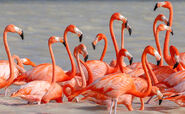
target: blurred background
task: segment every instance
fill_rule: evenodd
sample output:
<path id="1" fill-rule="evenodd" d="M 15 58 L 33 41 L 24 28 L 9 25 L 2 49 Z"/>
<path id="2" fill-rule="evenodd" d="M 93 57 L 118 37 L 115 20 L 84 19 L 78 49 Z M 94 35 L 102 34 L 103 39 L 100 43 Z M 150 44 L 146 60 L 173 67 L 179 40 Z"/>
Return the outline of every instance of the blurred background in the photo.
<path id="1" fill-rule="evenodd" d="M 109 30 L 109 22 L 110 18 L 113 13 L 118 12 L 129 19 L 127 20 L 133 29 L 132 36 L 129 36 L 127 30 L 125 30 L 125 47 L 134 57 L 134 62 L 140 61 L 142 52 L 147 45 L 151 45 L 155 47 L 155 45 L 152 28 L 155 17 L 160 13 L 162 13 L 168 18 L 169 13 L 167 9 L 161 8 L 157 9 L 154 13 L 153 9 L 155 4 L 158 0 L 152 1 L 154 0 L 1 0 L 0 3 L 0 38 L 1 36 L 0 45 L 0 60 L 8 59 L 4 50 L 3 39 L 3 32 L 6 25 L 10 24 L 14 24 L 19 27 L 23 29 L 25 34 L 25 40 L 21 42 L 21 40 L 17 34 L 9 33 L 8 36 L 8 41 L 9 45 L 12 55 L 15 54 L 21 57 L 26 57 L 30 59 L 37 64 L 51 62 L 50 56 L 47 43 L 49 37 L 53 35 L 62 37 L 65 29 L 69 24 L 73 24 L 77 26 L 84 34 L 83 43 L 87 46 L 89 54 L 89 60 L 94 59 L 99 59 L 101 55 L 104 46 L 104 42 L 102 41 L 98 43 L 95 52 L 90 44 L 98 33 L 103 33 L 107 36 L 108 40 L 108 49 L 104 61 L 109 62 L 115 57 L 115 53 Z M 180 0 L 171 1 L 173 5 L 174 15 L 173 24 L 174 36 L 170 36 L 170 45 L 174 45 L 178 48 L 181 53 L 185 51 L 184 45 L 185 27 L 185 17 L 184 13 L 185 9 L 185 2 Z M 56 44 L 52 46 L 54 51 L 56 61 L 59 66 L 66 70 L 70 69 L 70 62 L 64 46 L 61 44 Z M 70 33 L 68 35 L 68 42 L 72 53 L 75 46 L 79 45 L 79 40 L 77 36 Z M 114 30 L 119 46 L 120 44 L 121 26 L 122 22 L 116 21 L 114 23 Z M 164 37 L 166 32 L 160 32 L 160 43 L 163 48 Z M 155 62 L 153 57 L 150 61 Z M 125 63 L 128 63 L 127 59 Z"/>

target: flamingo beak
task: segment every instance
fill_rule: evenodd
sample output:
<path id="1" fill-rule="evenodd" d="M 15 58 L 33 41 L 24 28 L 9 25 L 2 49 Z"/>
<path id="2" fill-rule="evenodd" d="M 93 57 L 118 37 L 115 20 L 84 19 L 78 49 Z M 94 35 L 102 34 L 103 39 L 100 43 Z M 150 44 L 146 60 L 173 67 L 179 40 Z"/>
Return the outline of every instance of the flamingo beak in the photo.
<path id="1" fill-rule="evenodd" d="M 158 67 L 161 61 L 161 59 L 157 61 L 157 65 Z"/>
<path id="2" fill-rule="evenodd" d="M 155 12 L 158 7 L 158 4 L 157 2 L 154 8 L 154 10 Z"/>
<path id="3" fill-rule="evenodd" d="M 173 29 L 171 32 L 172 36 L 174 35 Z"/>
<path id="4" fill-rule="evenodd" d="M 66 48 L 66 44 L 64 40 L 63 44 Z"/>
<path id="5" fill-rule="evenodd" d="M 133 57 L 131 57 L 131 59 L 129 60 L 130 66 L 133 62 Z"/>
<path id="6" fill-rule="evenodd" d="M 94 43 L 92 43 L 92 46 L 95 51 L 96 47 L 94 44 Z"/>
<path id="7" fill-rule="evenodd" d="M 127 27 L 128 21 L 127 19 L 125 23 L 125 29 Z"/>
<path id="8" fill-rule="evenodd" d="M 176 62 L 173 67 L 174 70 L 179 64 L 179 62 Z"/>
<path id="9" fill-rule="evenodd" d="M 79 38 L 80 43 L 81 42 L 83 37 L 83 34 L 81 34 Z"/>
<path id="10" fill-rule="evenodd" d="M 132 33 L 132 29 L 130 27 L 128 30 L 129 32 L 130 37 Z"/>
<path id="11" fill-rule="evenodd" d="M 160 106 L 163 100 L 161 98 L 159 101 L 159 104 Z"/>
<path id="12" fill-rule="evenodd" d="M 21 39 L 24 40 L 24 34 L 22 30 L 22 33 L 20 35 Z"/>
<path id="13" fill-rule="evenodd" d="M 86 55 L 86 57 L 84 59 L 85 63 L 88 59 L 88 55 Z"/>
<path id="14" fill-rule="evenodd" d="M 171 25 L 170 24 L 169 20 L 167 23 L 167 26 Z"/>

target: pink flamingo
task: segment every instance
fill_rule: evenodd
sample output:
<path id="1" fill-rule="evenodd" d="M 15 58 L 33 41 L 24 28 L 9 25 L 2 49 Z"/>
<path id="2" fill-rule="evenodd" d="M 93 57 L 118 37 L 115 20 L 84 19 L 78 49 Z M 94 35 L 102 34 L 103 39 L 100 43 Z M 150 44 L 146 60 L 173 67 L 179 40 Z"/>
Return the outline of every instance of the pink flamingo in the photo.
<path id="1" fill-rule="evenodd" d="M 136 86 L 134 83 L 134 82 L 133 78 L 128 75 L 124 73 L 116 73 L 107 75 L 98 79 L 88 86 L 80 91 L 78 91 L 74 94 L 69 97 L 71 99 L 77 96 L 85 91 L 89 90 L 96 91 L 99 93 L 103 94 L 111 98 L 112 101 L 111 102 L 110 114 L 112 113 L 113 104 L 115 104 L 115 107 L 114 112 L 116 113 L 117 102 L 119 97 L 120 96 L 124 94 L 130 94 L 141 98 L 145 97 L 150 94 L 152 85 L 151 82 L 148 71 L 147 71 L 146 60 L 146 55 L 149 54 L 156 56 L 156 51 L 157 52 L 153 47 L 149 46 L 147 46 L 144 51 L 142 57 L 143 68 L 146 74 L 148 87 L 147 88 L 145 92 L 141 92 L 137 91 Z M 121 49 L 118 55 L 117 63 L 119 63 L 121 72 L 124 72 L 124 70 L 122 67 L 122 57 L 125 53 L 124 54 L 124 49 Z M 158 54 L 157 54 L 158 57 L 160 55 Z"/>
<path id="2" fill-rule="evenodd" d="M 82 33 L 77 27 L 73 25 L 68 25 L 70 26 L 67 26 L 64 32 L 64 39 L 65 43 L 63 43 L 66 47 L 67 52 L 69 56 L 71 63 L 71 67 L 72 69 L 67 72 L 66 72 L 63 70 L 58 66 L 56 66 L 56 72 L 55 70 L 56 76 L 56 81 L 59 82 L 66 81 L 71 79 L 75 76 L 76 72 L 76 68 L 75 63 L 69 48 L 67 41 L 67 33 L 70 32 L 71 32 L 78 35 L 81 42 L 82 38 Z M 28 82 L 36 80 L 42 80 L 51 82 L 52 78 L 52 71 L 51 73 L 52 68 L 52 64 L 47 63 L 41 64 L 34 67 L 26 72 L 16 80 L 19 81 L 24 79 L 27 83 Z"/>
<path id="3" fill-rule="evenodd" d="M 5 97 L 7 94 L 7 90 L 8 86 L 10 86 L 13 82 L 13 81 L 17 76 L 19 73 L 19 71 L 13 61 L 13 59 L 15 59 L 18 57 L 16 56 L 12 56 L 15 58 L 12 58 L 8 45 L 7 40 L 7 33 L 10 32 L 19 34 L 21 37 L 23 41 L 24 37 L 22 29 L 19 28 L 12 24 L 9 25 L 8 24 L 5 28 L 3 35 L 3 39 L 6 52 L 8 57 L 8 61 L 6 60 L 0 60 L 0 67 L 1 71 L 0 74 L 1 72 L 0 77 L 1 75 L 0 80 L 0 88 L 5 88 Z M 22 65 L 19 67 L 23 67 Z"/>
<path id="4" fill-rule="evenodd" d="M 51 100 L 56 100 L 58 102 L 62 102 L 62 98 L 61 100 L 62 94 L 62 87 L 58 84 L 56 82 L 56 77 L 55 68 L 56 68 L 54 55 L 53 52 L 52 47 L 51 47 L 53 43 L 57 43 L 58 42 L 63 43 L 65 42 L 61 38 L 53 36 L 51 36 L 48 41 L 48 45 L 52 61 L 52 80 L 51 82 L 40 80 L 32 81 L 22 86 L 21 87 L 18 91 L 13 93 L 11 96 L 12 97 L 21 97 L 23 99 L 27 100 L 27 101 L 32 103 L 33 102 L 38 102 L 36 103 L 40 104 L 42 100 L 43 103 L 47 103 Z"/>

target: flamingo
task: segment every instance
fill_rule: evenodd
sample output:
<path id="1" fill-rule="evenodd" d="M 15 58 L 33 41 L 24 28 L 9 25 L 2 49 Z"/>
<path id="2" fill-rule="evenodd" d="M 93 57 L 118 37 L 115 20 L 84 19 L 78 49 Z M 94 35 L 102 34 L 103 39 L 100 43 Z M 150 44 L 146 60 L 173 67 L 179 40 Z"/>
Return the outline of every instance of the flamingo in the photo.
<path id="1" fill-rule="evenodd" d="M 169 24 L 170 28 L 172 26 L 173 18 L 173 7 L 170 1 L 166 1 L 162 2 L 157 2 L 154 8 L 154 12 L 157 8 L 161 7 L 166 8 L 168 9 L 170 14 L 169 15 Z M 168 65 L 173 66 L 174 64 L 172 59 L 168 52 L 169 42 L 169 36 L 170 32 L 168 31 L 167 30 L 164 43 L 164 47 L 163 51 L 164 57 L 165 60 Z M 185 67 L 185 52 L 179 54 L 181 55 L 179 56 L 181 65 L 182 65 L 184 69 Z"/>
<path id="2" fill-rule="evenodd" d="M 0 70 L 1 68 L 0 77 L 0 88 L 5 88 L 5 97 L 7 94 L 7 90 L 8 86 L 10 86 L 13 82 L 14 79 L 18 76 L 19 72 L 19 71 L 13 61 L 13 59 L 17 59 L 16 58 L 17 57 L 13 56 L 14 58 L 12 58 L 8 45 L 7 40 L 7 33 L 10 32 L 19 34 L 21 37 L 23 41 L 24 37 L 22 29 L 19 28 L 12 24 L 9 25 L 8 24 L 5 28 L 3 35 L 3 39 L 6 52 L 8 57 L 8 61 L 6 60 L 0 60 Z M 19 61 L 18 65 L 20 63 Z"/>
<path id="3" fill-rule="evenodd" d="M 21 62 L 25 65 L 31 65 L 33 67 L 38 66 L 36 64 L 29 59 L 27 58 L 21 58 Z"/>
<path id="4" fill-rule="evenodd" d="M 51 82 L 40 80 L 38 80 L 32 81 L 22 86 L 21 87 L 18 91 L 13 93 L 11 96 L 12 97 L 21 97 L 21 98 L 26 100 L 31 103 L 36 102 L 39 104 L 40 104 L 42 100 L 43 103 L 47 103 L 51 100 L 56 100 L 56 102 L 62 102 L 62 98 L 61 100 L 62 94 L 62 87 L 58 84 L 56 82 L 56 75 L 58 75 L 55 71 L 56 69 L 55 60 L 52 48 L 52 44 L 57 42 L 64 43 L 64 40 L 62 38 L 54 36 L 51 36 L 48 41 L 48 45 L 52 61 L 52 80 Z"/>
<path id="5" fill-rule="evenodd" d="M 81 77 L 80 76 L 76 76 L 70 80 L 68 81 L 61 82 L 60 84 L 63 88 L 63 89 L 64 94 L 68 97 L 68 96 L 74 92 L 72 91 L 76 91 L 81 89 L 84 88 L 91 83 L 92 83 L 93 79 L 92 73 L 88 67 L 85 63 L 85 62 L 81 61 L 79 57 L 79 54 L 82 54 L 84 58 L 85 61 L 86 61 L 88 57 L 88 53 L 85 45 L 83 44 L 78 45 L 77 47 L 75 47 L 74 51 L 74 55 L 76 59 L 78 67 L 80 71 Z M 81 66 L 80 62 L 85 66 L 87 71 L 88 71 L 88 77 L 89 75 L 88 79 L 90 79 L 86 82 L 85 76 Z M 68 87 L 70 87 L 71 91 L 71 93 L 68 91 L 66 91 L 67 86 Z"/>
<path id="6" fill-rule="evenodd" d="M 102 61 L 98 60 L 90 60 L 86 62 L 87 65 L 91 70 L 93 74 L 93 79 L 95 80 L 99 77 L 101 77 L 107 74 L 108 74 L 118 71 L 119 68 L 117 68 L 120 66 L 118 65 L 117 64 L 118 67 L 109 67 L 110 66 L 106 63 Z M 111 17 L 109 26 L 110 30 L 110 32 L 113 42 L 116 53 L 117 56 L 118 50 L 119 52 L 117 44 L 113 30 L 113 24 L 114 20 L 122 21 L 126 26 L 127 24 L 127 19 L 119 13 L 114 13 Z M 86 78 L 88 78 L 86 70 L 84 73 L 85 73 Z"/>
<path id="7" fill-rule="evenodd" d="M 124 94 L 129 94 L 133 95 L 137 97 L 143 98 L 149 95 L 151 91 L 152 83 L 151 85 L 151 80 L 148 73 L 146 63 L 147 59 L 146 55 L 149 54 L 153 56 L 157 56 L 160 57 L 160 56 L 156 50 L 152 47 L 151 46 L 147 46 L 144 51 L 142 55 L 142 58 L 143 68 L 146 74 L 148 87 L 147 87 L 146 91 L 142 92 L 137 91 L 136 86 L 132 77 L 131 77 L 127 74 L 124 73 L 124 70 L 122 67 L 122 57 L 125 53 L 124 54 L 124 49 L 121 49 L 118 55 L 117 63 L 119 63 L 120 67 L 120 69 L 123 73 L 115 73 L 107 75 L 98 79 L 88 86 L 80 91 L 79 91 L 68 97 L 71 99 L 77 96 L 85 91 L 90 90 L 97 91 L 97 92 L 105 95 L 111 98 L 111 103 L 110 114 L 112 113 L 113 104 L 115 104 L 114 113 L 116 113 L 117 102 L 119 97 L 120 96 Z"/>
<path id="8" fill-rule="evenodd" d="M 59 82 L 66 81 L 71 79 L 75 76 L 76 72 L 76 68 L 75 63 L 74 61 L 68 45 L 67 40 L 67 33 L 70 32 L 71 32 L 78 35 L 80 41 L 82 40 L 82 36 L 83 36 L 81 31 L 74 25 L 70 25 L 68 26 L 67 26 L 64 32 L 64 39 L 65 43 L 63 43 L 66 48 L 68 54 L 71 62 L 71 67 L 72 69 L 67 72 L 66 72 L 61 68 L 58 66 L 56 66 L 56 81 Z M 16 80 L 19 81 L 24 79 L 27 83 L 28 82 L 36 80 L 40 80 L 49 81 L 49 83 L 52 79 L 52 71 L 51 73 L 52 68 L 52 64 L 48 63 L 46 63 L 38 65 L 27 71 L 21 76 Z"/>

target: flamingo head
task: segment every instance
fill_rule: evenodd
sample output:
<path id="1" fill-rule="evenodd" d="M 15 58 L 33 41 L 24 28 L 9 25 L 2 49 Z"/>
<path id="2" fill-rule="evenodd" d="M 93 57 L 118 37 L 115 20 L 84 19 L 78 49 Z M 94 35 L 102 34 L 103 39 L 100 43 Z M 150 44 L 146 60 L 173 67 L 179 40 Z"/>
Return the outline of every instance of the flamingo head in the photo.
<path id="1" fill-rule="evenodd" d="M 66 29 L 71 32 L 78 35 L 79 39 L 80 43 L 81 42 L 83 37 L 83 33 L 74 25 L 69 25 Z"/>
<path id="2" fill-rule="evenodd" d="M 33 63 L 30 59 L 26 58 L 21 58 L 21 62 L 25 65 L 32 65 L 30 66 L 35 67 L 36 66 L 35 63 Z"/>
<path id="3" fill-rule="evenodd" d="M 14 26 L 16 25 L 11 24 L 9 25 L 7 25 L 5 29 L 5 31 L 19 34 L 21 37 L 23 41 L 24 37 L 23 30 L 21 28 Z"/>
<path id="4" fill-rule="evenodd" d="M 64 46 L 66 46 L 65 42 L 62 37 L 51 36 L 48 41 L 48 44 L 58 43 L 57 42 L 63 43 Z"/>
<path id="5" fill-rule="evenodd" d="M 106 36 L 102 33 L 101 33 L 97 34 L 97 35 L 93 42 L 92 43 L 93 48 L 95 51 L 96 45 L 97 43 L 103 39 L 106 39 Z"/>
<path id="6" fill-rule="evenodd" d="M 157 50 L 151 46 L 150 45 L 146 47 L 144 51 L 147 51 L 145 52 L 155 57 L 157 61 L 157 65 L 159 65 L 161 61 L 161 57 Z"/>
<path id="7" fill-rule="evenodd" d="M 122 21 L 125 25 L 126 28 L 127 26 L 128 20 L 126 19 L 128 18 L 126 18 L 122 15 L 119 13 L 118 12 L 114 13 L 111 17 L 111 20 L 117 20 Z"/>
<path id="8" fill-rule="evenodd" d="M 130 65 L 131 65 L 133 61 L 133 57 L 127 50 L 123 48 L 123 50 L 122 48 L 119 52 L 119 56 L 124 56 L 128 58 Z"/>
<path id="9" fill-rule="evenodd" d="M 154 8 L 154 12 L 157 8 L 161 7 L 168 8 L 168 9 L 172 8 L 172 5 L 170 1 L 165 1 L 163 2 L 157 2 Z"/>
<path id="10" fill-rule="evenodd" d="M 156 17 L 157 18 L 155 19 L 163 22 L 169 26 L 169 23 L 166 17 L 164 16 L 166 15 L 160 14 Z"/>
<path id="11" fill-rule="evenodd" d="M 160 24 L 159 26 L 158 24 L 157 31 L 162 31 L 166 30 L 170 32 L 171 32 L 172 36 L 174 34 L 172 28 L 169 26 L 162 24 Z"/>
<path id="12" fill-rule="evenodd" d="M 151 94 L 156 95 L 156 96 L 159 101 L 159 105 L 162 103 L 163 99 L 163 95 L 159 89 L 158 87 L 154 86 L 152 86 Z"/>
<path id="13" fill-rule="evenodd" d="M 74 52 L 74 56 L 77 57 L 77 53 L 81 54 L 84 58 L 85 63 L 86 62 L 88 58 L 88 54 L 86 46 L 83 44 L 79 44 L 76 48 L 75 46 Z"/>
<path id="14" fill-rule="evenodd" d="M 131 26 L 127 23 L 127 26 L 126 27 L 128 31 L 130 36 L 131 36 L 132 32 Z M 126 26 L 125 25 L 123 22 L 122 27 L 122 28 Z"/>
<path id="15" fill-rule="evenodd" d="M 177 48 L 175 46 L 171 45 L 170 48 L 170 52 L 172 60 L 173 62 L 174 60 L 175 65 L 174 63 L 173 69 L 175 69 L 179 64 L 180 60 L 179 56 L 179 52 Z"/>

